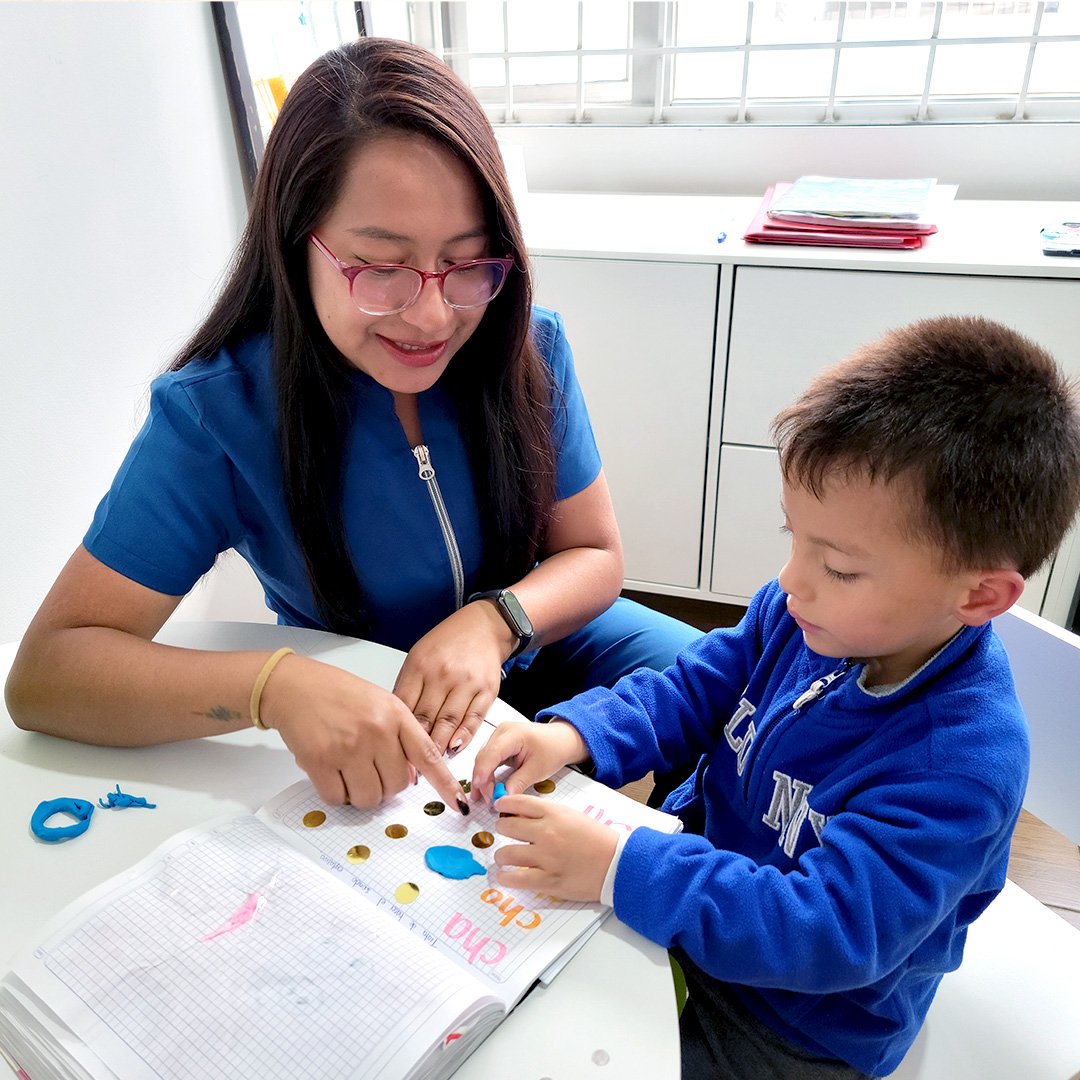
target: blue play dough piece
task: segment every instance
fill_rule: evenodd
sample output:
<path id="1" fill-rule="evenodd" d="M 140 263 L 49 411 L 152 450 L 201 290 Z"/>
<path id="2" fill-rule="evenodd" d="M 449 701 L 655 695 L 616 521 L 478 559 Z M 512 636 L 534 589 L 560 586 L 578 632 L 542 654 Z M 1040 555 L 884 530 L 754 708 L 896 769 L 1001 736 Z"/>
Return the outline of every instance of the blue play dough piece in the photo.
<path id="1" fill-rule="evenodd" d="M 35 836 L 46 842 L 55 842 L 77 837 L 87 830 L 94 808 L 93 803 L 84 800 L 69 798 L 60 798 L 41 802 L 32 815 L 30 826 Z M 63 827 L 49 827 L 44 823 L 53 815 L 60 812 L 69 814 L 77 819 L 72 825 Z"/>
<path id="2" fill-rule="evenodd" d="M 433 871 L 447 878 L 459 880 L 473 876 L 486 874 L 485 868 L 475 860 L 468 850 L 453 846 L 435 846 L 427 849 L 425 853 L 425 863 Z"/>
<path id="3" fill-rule="evenodd" d="M 133 796 L 121 791 L 119 784 L 117 784 L 115 792 L 110 792 L 106 794 L 107 802 L 98 799 L 98 805 L 104 808 L 122 808 L 135 807 L 156 808 L 156 804 L 149 803 L 145 797 Z"/>
<path id="4" fill-rule="evenodd" d="M 493 803 L 507 794 L 507 790 L 505 784 L 498 782 L 494 785 L 493 792 Z"/>

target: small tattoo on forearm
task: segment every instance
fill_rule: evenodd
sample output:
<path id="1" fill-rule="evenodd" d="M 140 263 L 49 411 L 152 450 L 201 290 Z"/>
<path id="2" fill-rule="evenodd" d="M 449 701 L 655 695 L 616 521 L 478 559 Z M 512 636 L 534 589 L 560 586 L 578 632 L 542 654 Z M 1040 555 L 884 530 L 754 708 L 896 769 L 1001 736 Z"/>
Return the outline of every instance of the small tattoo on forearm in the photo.
<path id="1" fill-rule="evenodd" d="M 242 719 L 241 714 L 237 711 L 223 705 L 211 706 L 203 715 L 207 718 L 224 723 L 233 722 Z"/>

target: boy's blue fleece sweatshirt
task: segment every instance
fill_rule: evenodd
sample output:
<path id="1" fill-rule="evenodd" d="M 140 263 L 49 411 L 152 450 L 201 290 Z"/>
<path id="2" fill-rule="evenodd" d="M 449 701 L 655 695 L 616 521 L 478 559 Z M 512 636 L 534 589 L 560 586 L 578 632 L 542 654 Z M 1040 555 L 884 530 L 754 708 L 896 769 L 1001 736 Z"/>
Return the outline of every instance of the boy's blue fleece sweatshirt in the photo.
<path id="1" fill-rule="evenodd" d="M 582 732 L 600 780 L 615 787 L 655 770 L 683 767 L 690 778 L 669 796 L 664 808 L 683 819 L 686 831 L 674 837 L 641 827 L 629 836 L 617 869 L 613 904 L 618 918 L 664 947 L 679 947 L 707 974 L 732 985 L 748 1009 L 787 1040 L 880 1077 L 894 1070 L 915 1038 L 943 973 L 959 966 L 967 928 L 1004 884 L 1011 835 L 1023 800 L 1029 757 L 1027 730 L 1003 646 L 990 625 L 964 629 L 920 670 L 898 687 L 864 689 L 862 665 L 856 664 L 797 710 L 792 705 L 813 683 L 844 666 L 807 649 L 775 580 L 755 595 L 739 628 L 711 632 L 689 648 L 664 672 L 639 670 L 609 689 L 592 690 L 541 714 L 566 718 Z"/>

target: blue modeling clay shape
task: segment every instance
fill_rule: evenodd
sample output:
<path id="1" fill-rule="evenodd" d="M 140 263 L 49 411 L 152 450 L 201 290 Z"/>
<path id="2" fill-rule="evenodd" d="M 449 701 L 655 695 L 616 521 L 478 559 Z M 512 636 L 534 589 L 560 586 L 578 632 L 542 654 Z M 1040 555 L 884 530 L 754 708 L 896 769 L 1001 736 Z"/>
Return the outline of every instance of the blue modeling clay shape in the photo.
<path id="1" fill-rule="evenodd" d="M 453 846 L 432 846 L 425 853 L 425 863 L 430 869 L 444 877 L 457 880 L 461 880 L 473 876 L 486 874 L 485 868 L 475 860 L 467 850 Z"/>
<path id="2" fill-rule="evenodd" d="M 494 786 L 492 800 L 494 802 L 507 794 L 507 790 L 505 786 L 502 782 L 497 782 Z"/>
<path id="3" fill-rule="evenodd" d="M 156 804 L 149 803 L 144 797 L 134 796 L 122 792 L 118 783 L 115 792 L 106 793 L 107 803 L 99 799 L 97 804 L 103 808 L 122 808 L 135 807 L 156 808 Z"/>
<path id="4" fill-rule="evenodd" d="M 55 842 L 69 839 L 79 836 L 87 830 L 94 808 L 93 804 L 87 801 L 73 798 L 59 798 L 41 802 L 33 813 L 30 827 L 34 835 L 46 842 Z M 75 822 L 69 826 L 51 827 L 46 824 L 47 820 L 56 813 L 66 813 L 75 818 Z"/>

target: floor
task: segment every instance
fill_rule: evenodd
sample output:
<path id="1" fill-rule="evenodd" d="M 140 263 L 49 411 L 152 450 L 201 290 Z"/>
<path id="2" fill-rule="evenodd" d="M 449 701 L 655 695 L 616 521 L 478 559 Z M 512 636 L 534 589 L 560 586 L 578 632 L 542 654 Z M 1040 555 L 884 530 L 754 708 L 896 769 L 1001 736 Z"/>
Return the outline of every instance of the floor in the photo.
<path id="1" fill-rule="evenodd" d="M 1013 837 L 1008 873 L 1011 879 L 1067 921 L 1080 929 L 1080 847 L 1024 810 Z M 735 624 L 744 612 L 741 607 L 638 592 L 627 592 L 623 594 L 666 612 L 704 630 Z M 652 786 L 651 778 L 647 777 L 622 789 L 640 801 L 645 801 Z"/>

